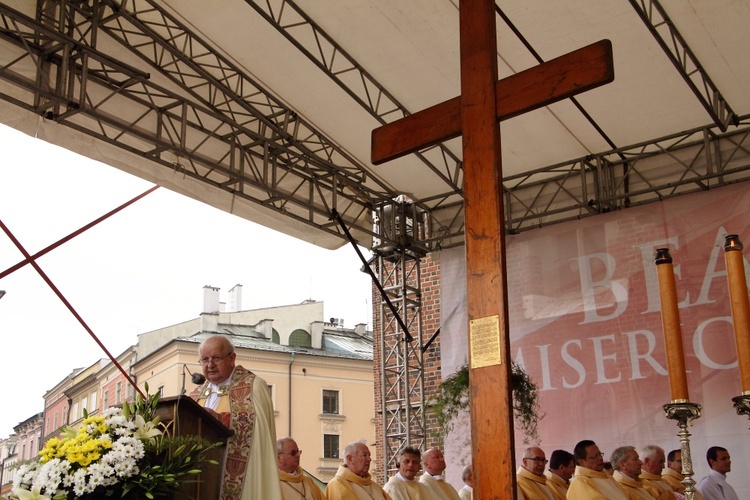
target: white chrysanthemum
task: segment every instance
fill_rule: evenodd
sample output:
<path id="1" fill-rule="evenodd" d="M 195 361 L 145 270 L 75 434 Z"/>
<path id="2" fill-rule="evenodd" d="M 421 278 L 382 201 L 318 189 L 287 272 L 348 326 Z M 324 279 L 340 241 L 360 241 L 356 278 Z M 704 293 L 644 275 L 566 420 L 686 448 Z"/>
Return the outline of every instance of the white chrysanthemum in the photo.
<path id="1" fill-rule="evenodd" d="M 62 480 L 63 472 L 60 467 L 60 459 L 53 459 L 39 467 L 38 475 L 35 481 L 35 486 L 39 486 L 40 490 L 48 494 L 54 494 L 57 490 Z"/>
<path id="2" fill-rule="evenodd" d="M 89 480 L 89 484 L 93 485 L 94 487 L 105 484 L 105 480 L 114 475 L 115 471 L 112 466 L 102 461 L 94 464 L 88 467 Z"/>
<path id="3" fill-rule="evenodd" d="M 86 491 L 86 468 L 82 468 L 73 473 L 73 493 L 79 496 L 87 492 Z"/>
<path id="4" fill-rule="evenodd" d="M 115 463 L 113 467 L 118 477 L 123 478 L 127 478 L 133 476 L 139 472 L 136 461 L 131 458 L 127 458 L 122 460 Z"/>

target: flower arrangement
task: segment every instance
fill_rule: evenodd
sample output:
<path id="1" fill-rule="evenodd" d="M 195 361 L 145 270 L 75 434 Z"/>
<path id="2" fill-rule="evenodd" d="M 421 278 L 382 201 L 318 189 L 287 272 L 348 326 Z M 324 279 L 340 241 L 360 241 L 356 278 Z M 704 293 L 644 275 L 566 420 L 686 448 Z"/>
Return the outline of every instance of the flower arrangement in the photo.
<path id="1" fill-rule="evenodd" d="M 19 500 L 36 499 L 54 500 L 116 498 L 145 498 L 152 499 L 166 496 L 176 490 L 182 482 L 195 481 L 195 476 L 210 465 L 219 465 L 216 461 L 207 459 L 205 455 L 208 450 L 222 445 L 222 443 L 207 443 L 196 437 L 170 437 L 168 427 L 163 425 L 155 414 L 158 402 L 158 394 L 149 397 L 146 386 L 146 399 L 137 394 L 135 403 L 125 403 L 122 408 L 109 408 L 100 415 L 89 416 L 85 411 L 82 425 L 78 430 L 68 427 L 64 428 L 60 438 L 50 439 L 40 453 L 39 460 L 23 464 L 18 469 L 10 498 Z"/>

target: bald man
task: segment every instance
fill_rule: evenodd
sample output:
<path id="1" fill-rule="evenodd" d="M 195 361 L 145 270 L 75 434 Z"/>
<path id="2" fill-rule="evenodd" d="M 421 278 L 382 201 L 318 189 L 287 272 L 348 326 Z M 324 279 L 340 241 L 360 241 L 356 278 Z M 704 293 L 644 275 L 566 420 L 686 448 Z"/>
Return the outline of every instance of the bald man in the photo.
<path id="1" fill-rule="evenodd" d="M 422 455 L 423 467 L 425 472 L 420 478 L 420 482 L 426 485 L 430 491 L 433 498 L 440 500 L 460 500 L 459 494 L 450 483 L 446 482 L 443 475 L 446 468 L 445 460 L 441 451 L 436 448 L 431 448 Z"/>

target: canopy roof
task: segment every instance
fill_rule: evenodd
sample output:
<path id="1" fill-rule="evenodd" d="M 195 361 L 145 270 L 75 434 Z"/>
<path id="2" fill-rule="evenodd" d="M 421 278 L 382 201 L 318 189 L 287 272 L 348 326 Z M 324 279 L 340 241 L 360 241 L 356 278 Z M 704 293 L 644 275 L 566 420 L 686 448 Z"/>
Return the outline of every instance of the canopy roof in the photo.
<path id="1" fill-rule="evenodd" d="M 461 244 L 463 223 L 460 138 L 376 167 L 370 161 L 370 133 L 380 125 L 460 95 L 458 0 L 296 0 L 154 0 L 79 2 L 44 1 L 38 13 L 34 0 L 0 0 L 0 97 L 9 102 L 0 109 L 1 122 L 264 225 L 331 249 L 345 243 L 344 231 L 331 216 L 334 209 L 358 241 L 367 246 L 374 235 L 373 212 L 405 194 L 426 222 L 425 244 L 432 248 Z M 731 0 L 598 0 L 513 2 L 498 0 L 496 7 L 500 79 L 603 39 L 613 42 L 615 82 L 501 123 L 507 231 L 515 232 L 747 179 L 750 162 L 750 58 L 750 3 Z"/>

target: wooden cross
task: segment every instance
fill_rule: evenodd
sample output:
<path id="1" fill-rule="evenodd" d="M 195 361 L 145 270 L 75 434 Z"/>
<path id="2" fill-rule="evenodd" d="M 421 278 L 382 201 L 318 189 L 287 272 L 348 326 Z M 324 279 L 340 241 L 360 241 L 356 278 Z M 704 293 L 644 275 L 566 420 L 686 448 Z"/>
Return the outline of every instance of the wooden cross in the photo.
<path id="1" fill-rule="evenodd" d="M 515 498 L 514 434 L 510 380 L 510 354 L 502 193 L 502 174 L 499 121 L 549 104 L 610 82 L 614 79 L 611 43 L 605 40 L 498 82 L 494 0 L 460 0 L 459 5 L 461 50 L 461 96 L 374 130 L 372 136 L 372 162 L 378 164 L 460 135 L 463 143 L 463 162 L 468 324 L 469 333 L 472 454 L 476 498 L 486 499 Z"/>

